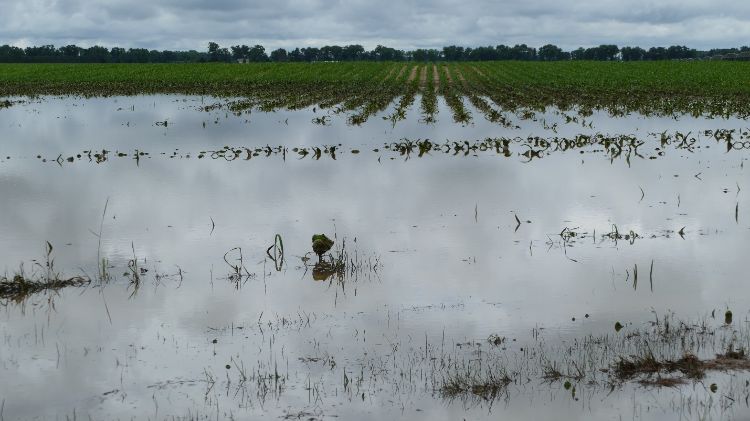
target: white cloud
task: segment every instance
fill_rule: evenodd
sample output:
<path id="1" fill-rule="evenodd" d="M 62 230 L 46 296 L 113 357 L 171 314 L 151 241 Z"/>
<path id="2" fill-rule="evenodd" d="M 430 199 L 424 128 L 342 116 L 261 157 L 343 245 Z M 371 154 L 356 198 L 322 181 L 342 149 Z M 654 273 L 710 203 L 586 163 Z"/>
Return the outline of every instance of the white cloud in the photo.
<path id="1" fill-rule="evenodd" d="M 605 43 L 645 46 L 683 44 L 697 48 L 741 46 L 750 40 L 750 3 L 722 0 L 629 0 L 580 0 L 568 3 L 549 0 L 534 1 L 384 0 L 377 2 L 360 0 L 342 1 L 310 0 L 110 0 L 105 2 L 90 0 L 3 0 L 0 18 L 0 43 L 22 44 L 64 44 L 120 46 L 165 49 L 204 49 L 209 39 L 224 45 L 261 43 L 268 48 L 360 43 L 369 49 L 380 43 L 398 48 L 437 47 L 450 44 L 471 46 L 524 43 L 537 46 L 550 42 L 568 49 Z"/>

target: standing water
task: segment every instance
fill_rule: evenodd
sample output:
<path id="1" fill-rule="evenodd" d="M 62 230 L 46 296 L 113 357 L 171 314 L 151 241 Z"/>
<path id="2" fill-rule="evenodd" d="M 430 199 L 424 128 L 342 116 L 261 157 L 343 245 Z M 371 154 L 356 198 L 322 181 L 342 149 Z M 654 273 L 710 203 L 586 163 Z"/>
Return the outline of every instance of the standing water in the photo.
<path id="1" fill-rule="evenodd" d="M 557 110 L 521 116 L 504 125 L 485 121 L 476 109 L 471 124 L 454 124 L 447 105 L 440 101 L 436 122 L 424 123 L 415 106 L 401 122 L 387 118 L 390 109 L 358 126 L 331 110 L 229 111 L 220 98 L 143 95 L 139 97 L 24 99 L 0 111 L 0 193 L 0 263 L 4 268 L 0 323 L 0 419 L 495 419 L 717 419 L 750 417 L 745 352 L 750 343 L 747 321 L 750 297 L 742 292 L 748 277 L 744 259 L 750 252 L 750 179 L 745 168 L 750 152 L 750 137 L 744 120 L 675 116 L 611 116 L 602 110 L 584 118 Z M 335 242 L 320 259 L 313 251 L 311 237 L 323 233 Z M 637 365 L 651 357 L 649 369 Z"/>

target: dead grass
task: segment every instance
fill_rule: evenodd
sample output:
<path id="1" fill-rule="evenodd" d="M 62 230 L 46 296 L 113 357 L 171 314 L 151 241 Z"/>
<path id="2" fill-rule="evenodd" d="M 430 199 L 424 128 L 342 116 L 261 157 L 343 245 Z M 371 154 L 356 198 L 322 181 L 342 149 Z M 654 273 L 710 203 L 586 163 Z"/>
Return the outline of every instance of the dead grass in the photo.
<path id="1" fill-rule="evenodd" d="M 4 276 L 0 277 L 0 300 L 11 300 L 16 302 L 20 302 L 33 295 L 45 291 L 54 291 L 73 286 L 81 286 L 89 284 L 92 281 L 87 277 L 78 276 L 67 278 L 61 275 L 55 268 L 55 260 L 53 257 L 53 252 L 54 248 L 50 242 L 46 242 L 45 247 L 45 255 L 42 261 L 34 263 L 31 274 L 27 275 L 24 270 L 23 264 L 21 264 L 19 270 L 12 277 Z"/>
<path id="2" fill-rule="evenodd" d="M 0 299 L 6 299 L 16 301 L 21 301 L 34 294 L 46 291 L 56 291 L 68 287 L 89 285 L 90 279 L 83 277 L 60 278 L 56 276 L 52 278 L 34 279 L 30 279 L 20 273 L 10 278 L 4 277 L 0 278 Z"/>
<path id="3" fill-rule="evenodd" d="M 657 378 L 653 379 L 650 378 L 646 379 L 639 380 L 638 383 L 644 386 L 651 387 L 670 387 L 674 388 L 688 382 L 683 378 L 665 377 L 658 376 Z"/>
<path id="4" fill-rule="evenodd" d="M 493 400 L 507 392 L 507 387 L 512 383 L 512 379 L 504 372 L 498 373 L 475 374 L 466 372 L 468 373 L 456 374 L 446 379 L 440 389 L 440 393 L 447 398 L 453 398 L 465 396 L 469 394 L 489 401 Z"/>
<path id="5" fill-rule="evenodd" d="M 688 380 L 699 380 L 705 377 L 707 371 L 733 371 L 750 370 L 750 360 L 748 360 L 744 348 L 736 351 L 731 348 L 724 354 L 717 354 L 715 359 L 702 360 L 693 354 L 686 354 L 676 360 L 657 360 L 652 354 L 636 357 L 622 358 L 614 364 L 612 372 L 615 379 L 620 382 L 624 382 L 640 377 L 647 377 L 637 380 L 641 384 L 653 386 L 666 386 L 671 387 L 684 383 Z M 664 377 L 661 375 L 672 375 L 678 372 L 682 377 Z"/>

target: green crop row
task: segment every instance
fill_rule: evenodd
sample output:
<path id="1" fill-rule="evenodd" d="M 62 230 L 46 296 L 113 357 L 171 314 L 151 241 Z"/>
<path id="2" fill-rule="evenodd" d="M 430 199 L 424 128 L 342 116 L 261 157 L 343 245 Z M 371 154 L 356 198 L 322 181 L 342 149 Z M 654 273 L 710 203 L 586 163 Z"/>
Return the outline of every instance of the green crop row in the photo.
<path id="1" fill-rule="evenodd" d="M 403 114 L 404 105 L 413 103 L 415 94 L 421 94 L 423 113 L 436 113 L 435 97 L 443 96 L 458 122 L 472 118 L 465 107 L 467 101 L 488 117 L 498 122 L 506 112 L 524 115 L 553 106 L 563 110 L 574 108 L 579 110 L 606 109 L 614 113 L 637 111 L 667 114 L 679 113 L 750 116 L 750 63 L 740 62 L 671 61 L 643 62 L 469 62 L 436 64 L 373 62 L 220 64 L 214 63 L 168 64 L 0 64 L 0 97 L 43 94 L 96 96 L 171 93 L 242 97 L 266 109 L 281 107 L 298 108 L 315 105 L 356 111 L 354 122 L 365 121 L 368 116 L 386 109 L 391 104 L 399 104 L 397 114 Z"/>

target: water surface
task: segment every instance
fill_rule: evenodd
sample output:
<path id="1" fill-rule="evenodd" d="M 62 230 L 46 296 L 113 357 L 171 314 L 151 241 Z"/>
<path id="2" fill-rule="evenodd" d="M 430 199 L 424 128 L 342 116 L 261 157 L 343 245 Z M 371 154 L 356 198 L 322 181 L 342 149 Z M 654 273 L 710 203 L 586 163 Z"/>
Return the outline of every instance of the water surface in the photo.
<path id="1" fill-rule="evenodd" d="M 3 141 L 0 163 L 0 263 L 8 275 L 40 273 L 49 241 L 56 270 L 68 276 L 85 275 L 95 279 L 103 257 L 110 280 L 3 303 L 0 325 L 0 396 L 3 419 L 45 419 L 82 417 L 96 419 L 308 418 L 321 419 L 493 419 L 500 416 L 516 419 L 617 419 L 742 418 L 750 415 L 746 402 L 731 402 L 703 386 L 715 381 L 725 396 L 745 396 L 747 372 L 716 375 L 706 382 L 654 390 L 635 385 L 577 384 L 578 395 L 531 372 L 524 382 L 514 382 L 499 402 L 445 398 L 439 388 L 446 371 L 434 362 L 446 359 L 469 362 L 489 353 L 513 367 L 538 365 L 541 356 L 528 357 L 529 348 L 549 350 L 548 360 L 565 359 L 553 351 L 588 335 L 613 334 L 616 321 L 633 330 L 669 313 L 679 320 L 707 320 L 719 327 L 725 310 L 732 308 L 741 346 L 750 298 L 744 291 L 750 222 L 746 163 L 750 150 L 744 120 L 630 116 L 614 118 L 601 111 L 587 118 L 591 126 L 570 122 L 552 109 L 509 128 L 485 121 L 475 109 L 473 124 L 457 125 L 442 101 L 436 124 L 423 124 L 416 106 L 396 125 L 379 114 L 360 126 L 347 125 L 345 114 L 331 115 L 329 126 L 312 123 L 329 110 L 311 109 L 235 115 L 220 108 L 206 113 L 200 108 L 221 99 L 147 95 L 143 97 L 33 99 L 0 111 L 0 131 Z M 311 235 L 324 232 L 345 247 L 358 266 L 345 277 L 316 281 L 312 274 Z M 615 153 L 604 141 L 565 150 L 540 144 L 598 134 L 603 139 L 633 138 L 641 145 Z M 279 271 L 266 252 L 277 234 L 283 239 L 285 259 Z M 427 140 L 446 147 L 420 155 L 414 142 Z M 736 130 L 730 145 L 712 135 L 719 129 Z M 492 334 L 508 338 L 501 350 L 486 341 Z M 506 139 L 507 150 L 495 150 L 487 139 Z M 132 264 L 139 266 L 140 288 L 133 287 Z M 239 278 L 231 265 L 242 265 Z"/>

